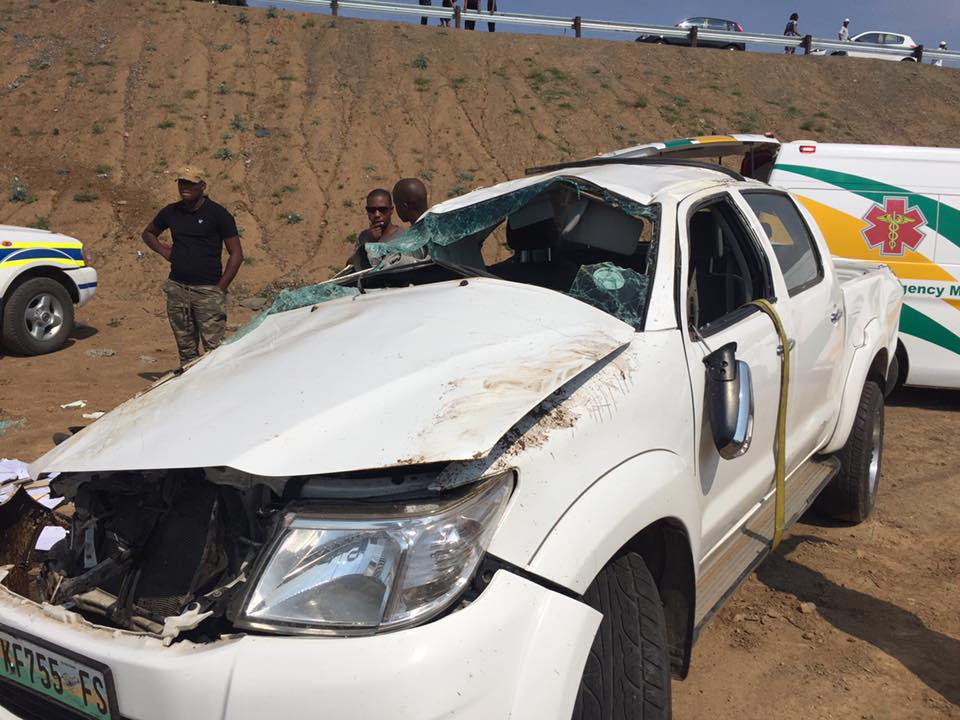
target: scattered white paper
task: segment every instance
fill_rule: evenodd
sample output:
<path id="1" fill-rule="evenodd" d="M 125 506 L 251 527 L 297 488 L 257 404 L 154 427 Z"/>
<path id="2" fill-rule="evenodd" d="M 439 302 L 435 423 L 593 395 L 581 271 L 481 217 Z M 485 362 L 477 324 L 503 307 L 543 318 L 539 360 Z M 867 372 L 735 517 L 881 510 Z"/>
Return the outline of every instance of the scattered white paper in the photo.
<path id="1" fill-rule="evenodd" d="M 87 404 L 85 400 L 77 400 L 75 401 L 59 405 L 63 409 L 69 409 L 84 408 Z"/>
<path id="2" fill-rule="evenodd" d="M 104 411 L 98 411 L 94 412 L 88 413 L 83 413 L 82 416 L 85 419 L 89 419 L 94 420 L 98 419 L 106 414 Z"/>
<path id="3" fill-rule="evenodd" d="M 19 460 L 2 458 L 0 461 L 0 484 L 8 481 L 29 478 L 28 468 L 27 464 Z"/>
<path id="4" fill-rule="evenodd" d="M 67 533 L 66 529 L 56 526 L 47 526 L 43 528 L 35 546 L 35 550 L 48 551 L 55 544 L 66 537 Z"/>
<path id="5" fill-rule="evenodd" d="M 0 459 L 0 505 L 10 499 L 21 485 L 31 483 L 27 464 L 15 459 L 5 459 Z M 55 508 L 63 502 L 64 498 L 51 499 L 50 494 L 49 481 L 56 477 L 52 474 L 47 480 L 28 490 L 28 494 L 36 501 L 49 508 Z"/>

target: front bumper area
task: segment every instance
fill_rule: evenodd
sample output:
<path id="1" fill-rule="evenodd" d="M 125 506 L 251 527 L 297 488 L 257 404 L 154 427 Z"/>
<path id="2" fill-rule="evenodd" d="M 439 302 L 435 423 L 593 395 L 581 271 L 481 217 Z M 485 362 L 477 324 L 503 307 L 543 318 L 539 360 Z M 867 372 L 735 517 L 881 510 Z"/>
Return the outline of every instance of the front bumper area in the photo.
<path id="1" fill-rule="evenodd" d="M 256 720 L 272 717 L 328 717 L 343 720 L 385 718 L 396 720 L 426 720 L 455 717 L 459 720 L 533 719 L 570 717 L 583 668 L 602 615 L 582 603 L 500 569 L 479 598 L 465 608 L 423 626 L 371 637 L 287 637 L 247 635 L 203 645 L 181 642 L 165 647 L 154 637 L 96 627 L 60 608 L 35 604 L 0 587 L 0 623 L 109 666 L 114 678 L 120 715 L 127 720 L 145 720 L 177 718 Z"/>
<path id="2" fill-rule="evenodd" d="M 87 266 L 76 268 L 65 271 L 72 280 L 78 289 L 79 300 L 76 305 L 82 306 L 94 297 L 98 284 L 98 279 L 97 272 L 93 267 Z"/>

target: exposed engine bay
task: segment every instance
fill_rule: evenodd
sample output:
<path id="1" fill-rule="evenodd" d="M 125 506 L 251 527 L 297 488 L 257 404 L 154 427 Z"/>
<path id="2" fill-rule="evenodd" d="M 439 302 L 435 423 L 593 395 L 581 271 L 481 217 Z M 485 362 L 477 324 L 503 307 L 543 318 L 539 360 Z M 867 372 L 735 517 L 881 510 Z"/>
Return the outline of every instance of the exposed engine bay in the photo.
<path id="1" fill-rule="evenodd" d="M 250 570 L 290 504 L 322 500 L 324 505 L 360 505 L 373 500 L 431 497 L 429 486 L 437 471 L 428 467 L 426 473 L 410 467 L 391 475 L 296 478 L 261 478 L 225 468 L 124 472 L 105 474 L 63 474 L 50 483 L 52 494 L 73 502 L 53 512 L 20 492 L 0 507 L 0 565 L 12 565 L 2 584 L 31 600 L 64 606 L 98 625 L 161 635 L 167 643 L 179 636 L 202 642 L 236 631 L 233 622 L 250 580 Z M 44 552 L 33 549 L 42 526 L 51 524 L 69 527 L 65 537 Z"/>

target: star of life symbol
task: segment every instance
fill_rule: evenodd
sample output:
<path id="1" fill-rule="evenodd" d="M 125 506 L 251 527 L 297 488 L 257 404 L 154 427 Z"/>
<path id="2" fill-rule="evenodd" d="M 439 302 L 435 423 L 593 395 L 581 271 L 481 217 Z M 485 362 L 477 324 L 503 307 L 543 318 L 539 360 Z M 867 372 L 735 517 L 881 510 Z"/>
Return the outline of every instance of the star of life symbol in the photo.
<path id="1" fill-rule="evenodd" d="M 906 248 L 915 251 L 924 238 L 921 228 L 926 224 L 926 219 L 917 206 L 907 208 L 907 197 L 884 197 L 884 205 L 873 204 L 864 217 L 865 220 L 871 223 L 871 227 L 865 229 L 861 232 L 869 247 L 879 248 L 881 256 L 903 256 Z"/>

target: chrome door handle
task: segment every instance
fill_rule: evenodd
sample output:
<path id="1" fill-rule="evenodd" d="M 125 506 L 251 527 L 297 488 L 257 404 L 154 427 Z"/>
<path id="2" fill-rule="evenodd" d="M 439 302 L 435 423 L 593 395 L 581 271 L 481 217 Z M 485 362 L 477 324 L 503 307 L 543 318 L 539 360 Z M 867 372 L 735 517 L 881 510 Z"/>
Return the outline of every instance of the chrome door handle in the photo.
<path id="1" fill-rule="evenodd" d="M 788 339 L 787 343 L 788 347 L 791 352 L 795 349 L 795 339 Z M 777 346 L 777 354 L 782 357 L 783 354 L 783 344 Z"/>
<path id="2" fill-rule="evenodd" d="M 839 322 L 839 321 L 843 316 L 843 311 L 840 307 L 835 307 L 831 312 L 830 317 L 830 321 L 835 324 Z"/>

